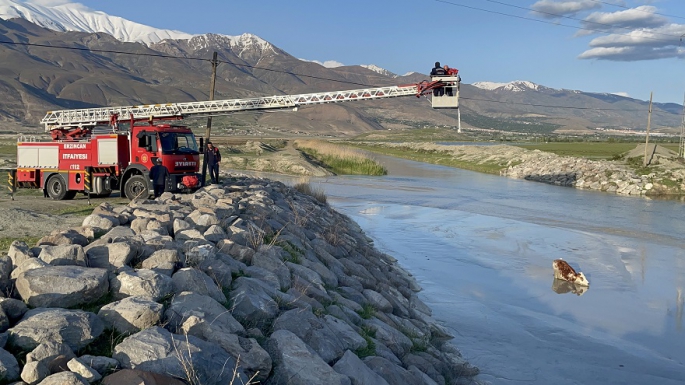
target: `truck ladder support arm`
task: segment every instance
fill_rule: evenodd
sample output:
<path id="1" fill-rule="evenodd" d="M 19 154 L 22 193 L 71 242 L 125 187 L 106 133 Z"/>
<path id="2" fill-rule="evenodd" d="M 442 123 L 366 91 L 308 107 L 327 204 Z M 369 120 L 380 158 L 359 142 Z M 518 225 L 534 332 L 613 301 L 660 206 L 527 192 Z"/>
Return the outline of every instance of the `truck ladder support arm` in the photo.
<path id="1" fill-rule="evenodd" d="M 308 105 L 410 96 L 414 95 L 418 97 L 442 86 L 440 81 L 429 82 L 425 81 L 418 84 L 369 88 L 341 91 L 322 92 L 296 95 L 281 95 L 253 98 L 158 104 L 51 111 L 47 113 L 41 122 L 45 127 L 45 131 L 71 129 L 75 127 L 91 128 L 97 125 L 110 125 L 115 126 L 120 122 L 132 121 L 181 119 L 187 117 L 219 116 L 241 111 L 253 111 L 290 108 Z"/>

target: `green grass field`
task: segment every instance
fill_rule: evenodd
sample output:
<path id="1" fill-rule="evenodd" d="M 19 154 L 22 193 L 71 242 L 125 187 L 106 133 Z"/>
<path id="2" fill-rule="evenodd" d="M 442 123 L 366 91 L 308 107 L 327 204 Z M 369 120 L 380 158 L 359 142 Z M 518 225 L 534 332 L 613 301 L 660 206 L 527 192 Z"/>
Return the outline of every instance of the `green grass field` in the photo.
<path id="1" fill-rule="evenodd" d="M 472 162 L 456 159 L 448 154 L 437 152 L 418 151 L 399 148 L 390 148 L 378 146 L 367 146 L 350 143 L 352 146 L 376 153 L 415 161 L 446 166 L 458 168 L 490 174 L 499 175 L 500 170 L 506 166 L 492 162 L 488 163 L 480 163 Z"/>

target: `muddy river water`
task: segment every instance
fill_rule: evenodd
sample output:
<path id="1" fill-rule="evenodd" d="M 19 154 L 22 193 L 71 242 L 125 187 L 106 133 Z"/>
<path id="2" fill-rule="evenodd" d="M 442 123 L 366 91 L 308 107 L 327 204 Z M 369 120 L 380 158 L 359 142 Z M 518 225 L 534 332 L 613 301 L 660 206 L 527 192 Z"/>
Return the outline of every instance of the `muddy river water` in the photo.
<path id="1" fill-rule="evenodd" d="M 482 369 L 478 378 L 491 384 L 685 384 L 685 325 L 682 317 L 685 294 L 685 206 L 682 202 L 632 198 L 560 187 L 383 157 L 390 174 L 384 177 L 335 177 L 310 181 L 325 190 L 331 205 L 359 223 L 380 249 L 393 256 L 416 277 L 424 289 L 420 294 L 434 311 L 434 316 L 456 335 L 454 343 L 471 362 Z M 588 290 L 554 282 L 551 265 L 555 258 L 563 258 L 586 275 L 591 284 Z"/>

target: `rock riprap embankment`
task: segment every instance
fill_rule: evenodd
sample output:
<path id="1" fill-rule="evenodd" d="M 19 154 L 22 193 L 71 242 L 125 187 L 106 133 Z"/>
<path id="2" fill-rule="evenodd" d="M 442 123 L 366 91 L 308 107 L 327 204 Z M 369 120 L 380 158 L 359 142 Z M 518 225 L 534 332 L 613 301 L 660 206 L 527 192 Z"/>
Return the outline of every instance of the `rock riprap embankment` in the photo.
<path id="1" fill-rule="evenodd" d="M 212 185 L 191 195 L 163 194 L 160 198 L 114 207 L 104 202 L 77 228 L 56 229 L 33 246 L 16 240 L 0 261 L 0 287 L 6 298 L 0 298 L 0 383 L 53 384 L 247 384 L 249 380 L 267 384 L 467 384 L 477 372 L 450 343 L 450 333 L 431 317 L 431 310 L 418 298 L 419 284 L 391 257 L 378 251 L 355 223 L 326 205 L 281 183 L 235 175 L 220 186 Z"/>
<path id="2" fill-rule="evenodd" d="M 682 195 L 685 191 L 685 165 L 675 161 L 677 154 L 662 147 L 657 147 L 650 156 L 652 168 L 649 173 L 639 173 L 623 161 L 596 160 L 567 156 L 560 156 L 553 153 L 536 150 L 530 150 L 508 145 L 443 145 L 431 143 L 374 143 L 386 147 L 438 153 L 469 163 L 493 165 L 501 168 L 499 174 L 507 177 L 534 181 L 561 186 L 635 196 L 658 195 Z M 641 165 L 644 154 L 644 146 L 635 149 L 626 155 L 626 159 L 635 157 Z"/>

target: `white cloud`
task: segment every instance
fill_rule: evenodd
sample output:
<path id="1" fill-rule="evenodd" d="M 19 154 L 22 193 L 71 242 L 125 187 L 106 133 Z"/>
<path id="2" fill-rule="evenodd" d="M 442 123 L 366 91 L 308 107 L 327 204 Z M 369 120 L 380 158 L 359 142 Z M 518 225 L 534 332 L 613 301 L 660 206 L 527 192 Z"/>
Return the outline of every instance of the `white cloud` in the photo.
<path id="1" fill-rule="evenodd" d="M 590 34 L 600 31 L 604 31 L 608 32 L 615 31 L 624 31 L 629 29 L 648 28 L 656 28 L 668 24 L 668 19 L 655 13 L 657 9 L 652 6 L 640 6 L 638 7 L 622 11 L 608 13 L 602 12 L 594 12 L 587 16 L 582 23 L 582 27 L 588 29 L 582 31 L 577 34 L 578 36 Z"/>
<path id="2" fill-rule="evenodd" d="M 557 18 L 561 16 L 570 16 L 578 14 L 579 12 L 601 8 L 601 3 L 591 0 L 564 0 L 560 1 L 544 0 L 539 0 L 530 7 L 535 11 L 534 14 L 541 17 L 551 19 Z"/>

